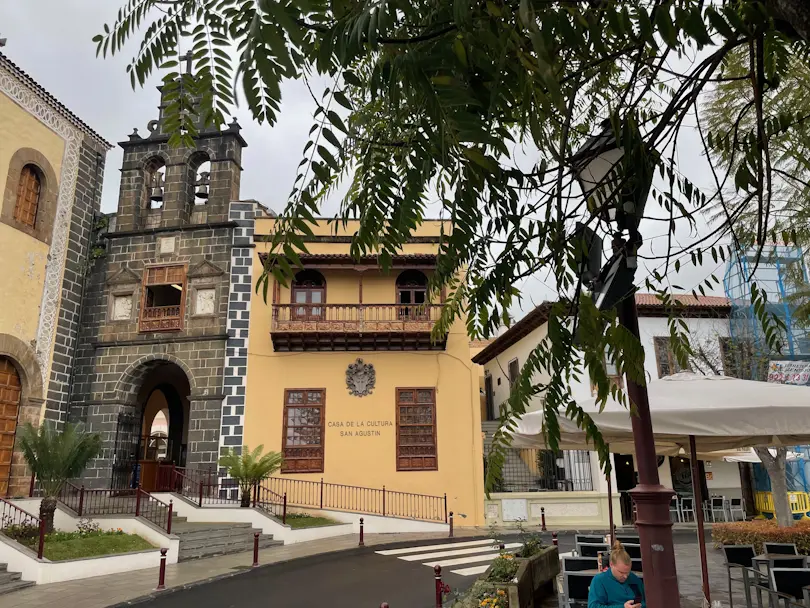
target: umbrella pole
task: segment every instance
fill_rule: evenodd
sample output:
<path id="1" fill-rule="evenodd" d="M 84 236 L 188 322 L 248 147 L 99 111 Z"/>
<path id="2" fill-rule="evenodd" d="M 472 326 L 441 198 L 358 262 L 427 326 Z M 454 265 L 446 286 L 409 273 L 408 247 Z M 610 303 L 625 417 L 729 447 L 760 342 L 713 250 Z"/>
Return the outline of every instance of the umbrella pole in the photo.
<path id="1" fill-rule="evenodd" d="M 615 531 L 614 516 L 612 498 L 612 488 L 611 471 L 608 471 L 606 475 L 607 485 L 609 518 L 611 549 L 615 542 Z M 609 446 L 608 447 L 608 463 L 610 463 L 610 459 Z"/>
<path id="2" fill-rule="evenodd" d="M 696 519 L 703 587 L 703 592 L 706 606 L 711 605 L 705 539 L 703 513 L 703 499 L 701 491 L 701 483 L 699 477 L 699 469 L 696 451 L 696 444 L 694 435 L 689 435 L 691 472 L 694 501 L 694 510 Z"/>

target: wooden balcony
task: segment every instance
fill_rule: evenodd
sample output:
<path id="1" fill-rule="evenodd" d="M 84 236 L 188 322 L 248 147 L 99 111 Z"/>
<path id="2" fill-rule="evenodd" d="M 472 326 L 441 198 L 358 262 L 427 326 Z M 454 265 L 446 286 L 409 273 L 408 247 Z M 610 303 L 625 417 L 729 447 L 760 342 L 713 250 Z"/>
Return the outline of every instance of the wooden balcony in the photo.
<path id="1" fill-rule="evenodd" d="M 172 306 L 167 306 L 145 307 L 142 312 L 139 325 L 139 332 L 145 332 L 174 331 L 181 330 L 183 326 L 183 320 L 182 307 L 177 304 Z"/>
<path id="2" fill-rule="evenodd" d="M 431 342 L 431 331 L 441 312 L 441 305 L 329 304 L 273 304 L 271 334 L 275 351 L 332 351 L 375 350 L 445 350 L 446 337 L 437 342 Z"/>

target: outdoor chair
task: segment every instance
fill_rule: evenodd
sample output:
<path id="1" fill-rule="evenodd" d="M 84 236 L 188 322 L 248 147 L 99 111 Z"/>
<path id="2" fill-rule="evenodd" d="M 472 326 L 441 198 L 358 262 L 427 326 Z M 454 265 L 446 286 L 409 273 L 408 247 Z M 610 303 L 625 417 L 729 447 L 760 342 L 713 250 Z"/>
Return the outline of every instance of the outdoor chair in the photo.
<path id="1" fill-rule="evenodd" d="M 603 543 L 577 543 L 577 551 L 581 557 L 597 557 L 599 552 L 609 552 L 609 547 L 607 543 L 601 542 Z"/>
<path id="2" fill-rule="evenodd" d="M 764 545 L 764 553 L 771 554 L 798 555 L 798 551 L 795 544 L 791 543 L 772 543 L 766 542 Z"/>
<path id="3" fill-rule="evenodd" d="M 730 601 L 730 608 L 733 608 L 732 582 L 743 582 L 743 578 L 734 578 L 732 575 L 732 569 L 738 569 L 740 570 L 753 568 L 753 558 L 757 555 L 753 545 L 726 545 L 722 547 L 726 561 L 728 584 L 728 590 Z M 748 599 L 750 591 L 746 587 L 746 596 Z M 751 604 L 749 600 L 747 604 L 749 608 Z"/>
<path id="4" fill-rule="evenodd" d="M 593 573 L 575 572 L 565 572 L 563 575 L 563 590 L 565 598 L 565 606 L 574 608 L 587 607 L 588 603 L 588 594 L 591 583 L 595 575 Z"/>
<path id="5" fill-rule="evenodd" d="M 682 497 L 680 503 L 681 521 L 692 521 L 696 520 L 695 510 L 694 505 L 694 497 Z"/>
<path id="6" fill-rule="evenodd" d="M 753 608 L 751 593 L 752 588 L 756 590 L 757 598 L 757 608 L 763 608 L 763 603 L 762 599 L 763 591 L 770 595 L 770 579 L 757 568 L 748 568 L 742 567 L 741 569 L 746 606 L 749 608 Z M 770 606 L 770 602 L 771 596 L 769 595 L 768 608 L 779 608 Z"/>
<path id="7" fill-rule="evenodd" d="M 627 543 L 634 544 L 640 544 L 640 537 L 636 534 L 637 535 L 629 534 L 615 534 L 616 541 L 617 540 L 623 544 Z"/>
<path id="8" fill-rule="evenodd" d="M 643 567 L 642 560 L 640 559 L 631 559 L 631 571 L 638 573 L 643 573 Z"/>
<path id="9" fill-rule="evenodd" d="M 795 556 L 797 557 L 779 558 L 772 558 L 768 560 L 768 571 L 769 571 L 775 568 L 780 569 L 801 569 L 807 567 L 807 556 Z"/>
<path id="10" fill-rule="evenodd" d="M 732 522 L 737 520 L 735 513 L 739 513 L 740 519 L 744 521 L 747 516 L 745 510 L 744 504 L 742 498 L 731 498 L 729 508 L 730 515 Z"/>
<path id="11" fill-rule="evenodd" d="M 710 505 L 711 521 L 718 521 L 717 514 L 721 516 L 723 521 L 728 521 L 728 518 L 725 506 L 725 497 L 712 497 L 710 500 Z"/>
<path id="12" fill-rule="evenodd" d="M 628 543 L 623 545 L 625 550 L 629 555 L 633 559 L 641 559 L 641 548 L 640 544 L 634 544 Z"/>
<path id="13" fill-rule="evenodd" d="M 682 519 L 680 510 L 679 505 L 679 501 L 677 496 L 672 498 L 670 505 L 670 509 L 669 507 L 670 516 L 673 522 L 680 522 Z"/>
<path id="14" fill-rule="evenodd" d="M 772 596 L 772 603 L 774 598 L 773 595 L 778 594 L 778 598 L 783 600 L 790 598 L 798 600 L 804 600 L 804 588 L 810 585 L 810 569 L 778 568 L 772 568 L 770 572 Z M 797 602 L 790 602 L 794 604 L 801 604 Z M 790 605 L 786 601 L 785 606 Z M 781 597 L 788 596 L 788 598 Z"/>
<path id="15" fill-rule="evenodd" d="M 586 570 L 597 570 L 598 568 L 597 558 L 591 557 L 562 557 L 562 568 L 563 572 L 576 572 Z"/>
<path id="16" fill-rule="evenodd" d="M 584 534 L 575 534 L 575 544 L 584 543 L 605 543 L 604 536 L 600 535 Z"/>

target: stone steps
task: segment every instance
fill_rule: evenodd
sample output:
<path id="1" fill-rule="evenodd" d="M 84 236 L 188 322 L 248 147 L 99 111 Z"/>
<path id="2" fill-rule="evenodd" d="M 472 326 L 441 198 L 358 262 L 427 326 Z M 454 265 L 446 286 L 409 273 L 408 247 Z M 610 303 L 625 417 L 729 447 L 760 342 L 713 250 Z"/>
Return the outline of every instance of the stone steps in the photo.
<path id="1" fill-rule="evenodd" d="M 172 520 L 173 526 L 177 523 L 183 523 L 187 522 L 187 517 L 183 517 L 179 516 L 176 512 L 172 512 Z"/>
<path id="2" fill-rule="evenodd" d="M 21 573 L 7 572 L 7 564 L 0 564 L 0 595 L 2 595 L 35 585 L 30 581 L 21 581 Z"/>
<path id="3" fill-rule="evenodd" d="M 180 561 L 240 552 L 248 552 L 253 550 L 255 529 L 248 523 L 190 523 L 182 521 L 175 526 L 173 521 L 172 533 L 180 538 L 179 557 Z M 272 535 L 260 534 L 259 543 L 260 549 L 284 544 L 280 541 L 274 540 Z"/>

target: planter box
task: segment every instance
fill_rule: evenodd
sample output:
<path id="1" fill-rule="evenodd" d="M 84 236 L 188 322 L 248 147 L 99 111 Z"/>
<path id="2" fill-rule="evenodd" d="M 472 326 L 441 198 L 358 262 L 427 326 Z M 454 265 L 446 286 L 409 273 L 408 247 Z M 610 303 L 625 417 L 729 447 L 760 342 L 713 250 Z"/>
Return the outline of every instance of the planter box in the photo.
<path id="1" fill-rule="evenodd" d="M 560 570 L 559 552 L 557 547 L 546 547 L 537 554 L 529 558 L 516 558 L 519 564 L 515 579 L 510 583 L 486 583 L 494 588 L 502 588 L 506 590 L 508 595 L 510 608 L 534 608 L 540 605 L 541 600 L 551 595 L 556 595 L 555 582 Z M 482 580 L 487 581 L 491 567 L 482 576 Z"/>

